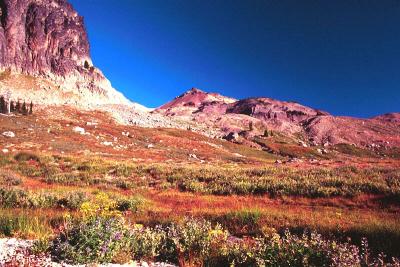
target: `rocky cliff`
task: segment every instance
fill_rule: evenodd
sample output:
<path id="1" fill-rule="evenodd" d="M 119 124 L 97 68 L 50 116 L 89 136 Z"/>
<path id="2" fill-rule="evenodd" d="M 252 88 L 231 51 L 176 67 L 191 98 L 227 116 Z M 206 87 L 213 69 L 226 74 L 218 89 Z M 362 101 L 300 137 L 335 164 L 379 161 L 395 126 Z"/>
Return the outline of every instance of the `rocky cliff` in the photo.
<path id="1" fill-rule="evenodd" d="M 98 69 L 93 66 L 90 56 L 90 47 L 83 19 L 66 0 L 0 0 L 0 68 L 2 72 L 0 76 L 0 93 L 6 91 L 10 92 L 14 98 L 28 98 L 40 103 L 89 105 L 96 104 L 129 104 L 128 100 L 111 87 L 110 83 Z"/>

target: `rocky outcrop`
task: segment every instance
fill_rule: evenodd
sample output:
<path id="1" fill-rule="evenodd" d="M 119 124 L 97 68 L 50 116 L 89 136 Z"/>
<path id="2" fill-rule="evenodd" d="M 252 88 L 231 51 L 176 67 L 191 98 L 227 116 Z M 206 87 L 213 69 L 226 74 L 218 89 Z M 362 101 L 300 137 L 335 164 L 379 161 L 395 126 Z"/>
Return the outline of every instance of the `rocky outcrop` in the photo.
<path id="1" fill-rule="evenodd" d="M 231 113 L 248 115 L 263 120 L 272 120 L 283 121 L 298 122 L 302 121 L 311 117 L 323 115 L 329 115 L 328 113 L 304 106 L 294 102 L 288 102 L 280 101 L 268 98 L 250 98 L 248 99 L 240 100 L 235 103 L 228 108 L 227 113 Z"/>
<path id="2" fill-rule="evenodd" d="M 371 118 L 374 120 L 382 121 L 385 122 L 394 123 L 400 125 L 400 113 L 388 113 L 386 114 L 381 115 Z"/>
<path id="3" fill-rule="evenodd" d="M 14 88 L 7 85 L 7 80 L 18 80 L 22 74 L 51 81 L 50 85 L 41 79 L 35 80 L 35 84 L 30 84 L 31 87 L 46 87 L 50 90 L 56 90 L 64 92 L 57 96 L 50 94 L 41 95 L 33 94 L 31 98 L 44 103 L 55 103 L 55 98 L 59 98 L 60 103 L 80 104 L 84 105 L 110 103 L 118 103 L 129 104 L 128 100 L 111 87 L 110 83 L 98 69 L 93 66 L 90 56 L 90 47 L 83 19 L 66 0 L 0 0 L 0 66 L 2 73 L 0 80 L 4 83 L 1 90 L 7 89 L 19 97 L 19 89 L 27 89 L 27 94 L 33 93 L 35 88 Z"/>

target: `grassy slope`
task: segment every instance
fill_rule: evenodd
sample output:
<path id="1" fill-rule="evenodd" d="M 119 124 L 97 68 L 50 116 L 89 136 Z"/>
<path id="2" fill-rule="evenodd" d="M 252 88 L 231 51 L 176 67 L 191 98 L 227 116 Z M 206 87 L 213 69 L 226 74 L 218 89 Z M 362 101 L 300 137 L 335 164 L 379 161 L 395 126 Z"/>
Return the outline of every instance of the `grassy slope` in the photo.
<path id="1" fill-rule="evenodd" d="M 8 139 L 0 136 L 0 148 L 8 148 L 11 153 L 0 157 L 1 188 L 10 191 L 19 189 L 27 194 L 20 198 L 10 198 L 11 204 L 22 203 L 16 211 L 3 200 L 0 224 L 0 233 L 31 238 L 48 234 L 59 225 L 66 207 L 58 204 L 66 197 L 80 192 L 90 199 L 96 191 L 104 191 L 119 199 L 141 196 L 145 203 L 138 212 L 129 216 L 133 220 L 149 224 L 178 220 L 186 215 L 202 216 L 223 223 L 235 235 L 254 235 L 264 227 L 274 227 L 280 230 L 288 228 L 298 232 L 308 228 L 317 229 L 325 234 L 339 237 L 352 236 L 356 241 L 362 236 L 367 236 L 374 247 L 396 255 L 396 247 L 400 246 L 399 191 L 399 162 L 394 159 L 380 159 L 363 154 L 357 157 L 336 153 L 325 159 L 318 157 L 320 161 L 316 164 L 305 162 L 288 164 L 284 167 L 273 165 L 274 160 L 282 157 L 259 150 L 219 140 L 210 139 L 192 132 L 169 129 L 147 129 L 117 125 L 102 113 L 79 112 L 66 108 L 61 112 L 49 111 L 29 117 L 0 117 L 0 132 L 10 130 L 16 133 L 16 138 Z M 301 155 L 304 149 L 288 141 L 275 143 L 269 137 L 267 145 Z M 71 131 L 74 126 L 84 127 L 91 135 L 80 135 Z M 31 151 L 37 158 L 25 154 L 25 158 L 14 158 L 19 151 Z M 102 145 L 104 141 L 114 142 L 114 147 Z M 313 150 L 307 149 L 307 156 L 317 156 Z M 87 126 L 86 122 L 96 121 L 98 126 Z M 132 137 L 123 136 L 122 132 L 128 131 Z M 188 154 L 196 154 L 198 159 L 189 158 Z M 148 149 L 147 144 L 154 144 L 154 148 Z"/>

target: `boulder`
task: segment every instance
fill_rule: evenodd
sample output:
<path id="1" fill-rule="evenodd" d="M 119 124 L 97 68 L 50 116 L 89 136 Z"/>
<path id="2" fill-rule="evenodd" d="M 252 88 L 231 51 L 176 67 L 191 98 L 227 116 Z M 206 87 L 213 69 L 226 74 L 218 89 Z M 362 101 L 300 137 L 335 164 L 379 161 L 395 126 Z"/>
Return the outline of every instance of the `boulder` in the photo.
<path id="1" fill-rule="evenodd" d="M 78 133 L 82 135 L 84 135 L 86 132 L 84 128 L 77 126 L 72 129 L 74 131 L 72 132 Z"/>
<path id="2" fill-rule="evenodd" d="M 7 132 L 3 132 L 2 135 L 9 138 L 14 138 L 16 136 L 14 132 L 10 131 L 5 131 Z"/>
<path id="3" fill-rule="evenodd" d="M 227 140 L 228 141 L 239 141 L 239 134 L 235 132 L 230 132 L 229 134 L 223 137 L 223 139 Z"/>

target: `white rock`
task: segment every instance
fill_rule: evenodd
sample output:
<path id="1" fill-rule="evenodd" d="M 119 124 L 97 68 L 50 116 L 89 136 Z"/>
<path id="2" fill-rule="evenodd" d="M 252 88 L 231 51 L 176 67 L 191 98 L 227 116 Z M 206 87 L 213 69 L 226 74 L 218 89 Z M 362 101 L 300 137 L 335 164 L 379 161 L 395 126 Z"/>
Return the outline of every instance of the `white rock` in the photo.
<path id="1" fill-rule="evenodd" d="M 85 133 L 85 129 L 81 127 L 77 126 L 72 129 L 73 131 L 82 135 L 86 134 Z"/>
<path id="2" fill-rule="evenodd" d="M 152 144 L 148 144 L 146 147 L 149 149 L 154 148 L 154 145 Z"/>
<path id="3" fill-rule="evenodd" d="M 189 154 L 189 158 L 198 159 L 197 155 L 195 154 Z"/>
<path id="4" fill-rule="evenodd" d="M 13 138 L 16 136 L 14 132 L 10 131 L 5 131 L 7 132 L 3 132 L 2 135 L 6 137 Z"/>
<path id="5" fill-rule="evenodd" d="M 112 146 L 113 144 L 114 143 L 107 141 L 105 141 L 101 143 L 102 145 L 107 146 Z"/>
<path id="6" fill-rule="evenodd" d="M 308 145 L 303 141 L 299 141 L 299 145 L 304 147 L 308 147 Z"/>
<path id="7" fill-rule="evenodd" d="M 5 154 L 9 152 L 9 150 L 7 149 L 2 149 L 2 152 Z"/>

